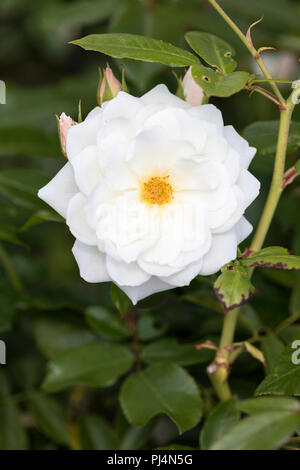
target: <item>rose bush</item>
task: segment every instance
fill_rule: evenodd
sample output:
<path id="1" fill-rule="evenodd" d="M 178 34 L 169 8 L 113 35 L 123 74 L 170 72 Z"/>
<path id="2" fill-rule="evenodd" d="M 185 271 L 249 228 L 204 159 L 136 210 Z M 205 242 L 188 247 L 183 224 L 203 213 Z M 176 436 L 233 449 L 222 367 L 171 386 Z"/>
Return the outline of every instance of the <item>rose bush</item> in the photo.
<path id="1" fill-rule="evenodd" d="M 165 85 L 159 85 L 138 99 L 122 91 L 113 99 L 94 109 L 82 123 L 72 126 L 67 134 L 66 147 L 68 162 L 50 182 L 39 191 L 39 196 L 65 218 L 70 230 L 76 239 L 73 250 L 82 278 L 89 282 L 113 281 L 129 296 L 133 303 L 156 292 L 188 284 L 198 274 L 207 275 L 217 272 L 223 265 L 236 258 L 238 244 L 248 236 L 253 226 L 244 217 L 245 210 L 258 195 L 260 183 L 247 169 L 256 151 L 230 126 L 224 126 L 221 112 L 213 105 L 192 106 L 169 92 Z"/>

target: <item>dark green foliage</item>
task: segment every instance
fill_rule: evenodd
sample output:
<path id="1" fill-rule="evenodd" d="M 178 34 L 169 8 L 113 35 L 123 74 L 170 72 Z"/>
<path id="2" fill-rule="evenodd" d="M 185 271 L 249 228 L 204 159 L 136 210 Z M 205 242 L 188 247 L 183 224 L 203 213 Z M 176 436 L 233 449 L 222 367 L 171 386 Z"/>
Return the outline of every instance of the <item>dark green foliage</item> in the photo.
<path id="1" fill-rule="evenodd" d="M 203 88 L 212 103 L 221 108 L 226 124 L 232 124 L 258 151 L 250 169 L 262 183 L 261 195 L 247 211 L 247 218 L 256 226 L 260 216 L 271 178 L 278 128 L 278 108 L 255 93 L 250 97 L 243 89 L 253 71 L 248 52 L 232 32 L 204 0 L 141 0 L 7 1 L 0 1 L 0 70 L 7 87 L 7 104 L 0 106 L 0 338 L 6 343 L 7 365 L 0 365 L 0 449 L 61 449 L 75 447 L 70 435 L 70 425 L 75 427 L 81 449 L 274 449 L 286 445 L 299 430 L 300 365 L 292 362 L 292 355 L 298 361 L 296 341 L 300 339 L 300 286 L 299 263 L 300 249 L 299 188 L 296 181 L 284 191 L 265 246 L 272 247 L 246 258 L 215 276 L 195 279 L 190 286 L 158 294 L 142 302 L 133 310 L 130 300 L 118 288 L 107 283 L 92 285 L 81 280 L 71 250 L 73 239 L 61 218 L 38 198 L 36 192 L 66 163 L 60 152 L 55 116 L 65 112 L 77 120 L 78 102 L 81 97 L 83 117 L 95 106 L 99 66 L 104 68 L 108 60 L 119 79 L 123 68 L 131 94 L 139 96 L 158 83 L 166 83 L 175 94 L 177 84 L 169 65 L 181 78 L 190 64 L 195 79 Z M 264 12 L 264 21 L 251 32 L 256 45 L 269 45 L 295 54 L 296 62 L 300 44 L 299 29 L 300 6 L 296 0 L 222 0 L 222 5 L 238 22 L 243 31 Z M 243 346 L 231 370 L 230 381 L 235 399 L 219 404 L 207 376 L 206 368 L 216 353 L 211 349 L 193 347 L 198 343 L 218 344 L 225 312 L 251 298 L 250 302 L 241 306 L 235 339 Z M 290 131 L 287 167 L 295 166 L 299 173 L 299 105 L 295 110 Z M 251 345 L 263 352 L 265 367 L 255 359 L 256 352 Z M 252 266 L 258 266 L 250 283 L 246 275 Z M 287 96 L 291 85 L 281 85 L 282 93 Z M 298 79 L 296 67 L 289 78 Z M 274 247 L 278 245 L 291 249 L 293 253 Z M 214 294 L 214 287 L 225 311 Z M 83 47 L 66 44 L 71 41 Z"/>

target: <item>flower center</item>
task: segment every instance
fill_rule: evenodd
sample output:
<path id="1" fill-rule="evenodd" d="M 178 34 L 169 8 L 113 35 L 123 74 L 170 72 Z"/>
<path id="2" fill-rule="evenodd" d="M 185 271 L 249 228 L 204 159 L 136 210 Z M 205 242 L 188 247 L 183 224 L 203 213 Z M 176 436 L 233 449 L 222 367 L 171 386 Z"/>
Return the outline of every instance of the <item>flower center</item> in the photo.
<path id="1" fill-rule="evenodd" d="M 173 192 L 174 192 L 173 188 L 169 182 L 169 176 L 156 176 L 152 177 L 142 184 L 141 193 L 141 197 L 144 202 L 151 205 L 156 204 L 161 205 L 165 204 L 170 203 L 173 198 Z"/>

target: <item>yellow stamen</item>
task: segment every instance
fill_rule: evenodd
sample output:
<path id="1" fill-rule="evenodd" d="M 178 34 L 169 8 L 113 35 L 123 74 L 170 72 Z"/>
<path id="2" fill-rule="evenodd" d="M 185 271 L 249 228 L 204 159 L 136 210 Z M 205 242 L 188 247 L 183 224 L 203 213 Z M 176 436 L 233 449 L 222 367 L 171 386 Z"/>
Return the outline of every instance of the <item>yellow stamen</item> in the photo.
<path id="1" fill-rule="evenodd" d="M 173 188 L 169 181 L 169 176 L 154 176 L 149 179 L 142 184 L 141 193 L 141 199 L 148 204 L 152 205 L 154 204 L 163 205 L 171 202 L 173 198 Z"/>

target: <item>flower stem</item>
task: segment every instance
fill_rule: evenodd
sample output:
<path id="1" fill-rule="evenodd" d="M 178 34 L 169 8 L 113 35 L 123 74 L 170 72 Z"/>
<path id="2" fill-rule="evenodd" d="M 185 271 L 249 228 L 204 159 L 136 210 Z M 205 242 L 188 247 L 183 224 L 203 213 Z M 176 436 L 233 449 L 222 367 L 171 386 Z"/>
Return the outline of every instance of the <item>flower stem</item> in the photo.
<path id="1" fill-rule="evenodd" d="M 293 110 L 295 106 L 290 96 L 287 102 L 286 109 L 280 112 L 280 122 L 279 131 L 275 161 L 272 180 L 270 189 L 264 209 L 264 210 L 254 237 L 250 246 L 250 250 L 256 251 L 261 249 L 275 212 L 283 187 L 283 181 L 285 166 L 286 153 L 288 141 L 289 129 Z"/>
<path id="2" fill-rule="evenodd" d="M 271 186 L 262 215 L 252 242 L 250 246 L 250 250 L 256 251 L 261 249 L 273 218 L 276 209 L 283 189 L 283 183 L 286 155 L 291 118 L 295 104 L 299 101 L 300 89 L 300 84 L 292 93 L 286 102 L 285 101 L 261 58 L 259 53 L 243 33 L 218 4 L 215 0 L 208 0 L 210 3 L 238 36 L 250 52 L 260 67 L 273 90 L 280 104 L 280 120 L 276 154 Z M 230 366 L 229 361 L 229 352 L 227 347 L 231 345 L 234 339 L 234 336 L 239 310 L 238 308 L 227 313 L 224 320 L 219 348 L 214 362 L 208 368 L 208 372 L 215 391 L 221 401 L 226 401 L 231 398 L 231 392 L 228 383 L 228 375 Z M 249 273 L 249 277 L 252 277 L 253 269 Z"/>
<path id="3" fill-rule="evenodd" d="M 284 106 L 285 101 L 276 83 L 277 82 L 272 81 L 272 77 L 263 61 L 260 56 L 259 51 L 257 51 L 253 45 L 248 41 L 246 37 L 240 29 L 231 19 L 215 0 L 208 0 L 209 2 L 241 40 L 254 58 L 262 71 L 265 77 L 270 80 L 270 85 L 272 88 L 280 103 Z"/>
<path id="4" fill-rule="evenodd" d="M 215 373 L 209 374 L 211 381 L 216 393 L 221 401 L 228 401 L 231 397 L 231 391 L 227 380 L 229 371 L 229 352 L 225 348 L 233 343 L 235 329 L 239 311 L 239 309 L 237 308 L 230 311 L 225 315 L 220 342 L 219 349 L 215 359 L 216 369 Z"/>
<path id="5" fill-rule="evenodd" d="M 272 181 L 269 193 L 259 224 L 252 242 L 250 246 L 250 250 L 256 251 L 261 249 L 274 215 L 282 190 L 287 146 L 292 113 L 295 105 L 291 95 L 286 103 L 286 109 L 281 111 L 280 122 L 276 154 Z M 210 376 L 213 385 L 217 394 L 221 401 L 225 401 L 232 397 L 227 380 L 229 365 L 229 353 L 225 348 L 232 344 L 239 311 L 238 308 L 227 313 L 224 320 L 219 349 L 219 354 L 221 353 L 223 357 L 221 365 L 214 374 Z M 251 277 L 253 270 L 248 274 Z M 218 359 L 216 359 L 216 365 L 218 366 Z"/>

